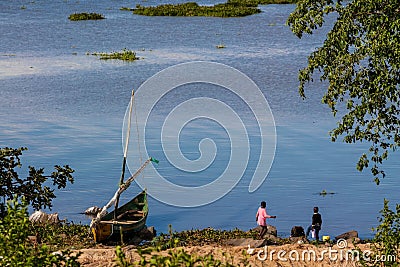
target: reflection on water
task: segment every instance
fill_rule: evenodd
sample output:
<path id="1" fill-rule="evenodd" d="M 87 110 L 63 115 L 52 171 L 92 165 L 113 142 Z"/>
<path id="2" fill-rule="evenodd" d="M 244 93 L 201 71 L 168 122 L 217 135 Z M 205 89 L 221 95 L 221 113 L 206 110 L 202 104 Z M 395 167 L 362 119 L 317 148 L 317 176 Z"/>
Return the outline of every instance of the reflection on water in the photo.
<path id="1" fill-rule="evenodd" d="M 0 19 L 0 100 L 0 146 L 26 146 L 30 149 L 24 154 L 22 174 L 29 165 L 44 167 L 49 173 L 55 164 L 70 164 L 75 170 L 76 182 L 58 194 L 53 206 L 62 218 L 86 223 L 90 220 L 80 213 L 90 206 L 102 206 L 110 199 L 116 190 L 121 169 L 122 157 L 121 135 L 123 118 L 132 88 L 137 88 L 150 77 L 165 68 L 178 63 L 196 60 L 205 60 L 223 63 L 238 69 L 250 77 L 262 90 L 270 105 L 277 124 L 277 149 L 274 163 L 264 184 L 255 193 L 249 194 L 248 187 L 256 165 L 259 142 L 258 133 L 249 115 L 245 121 L 250 137 L 250 161 L 242 178 L 234 189 L 223 198 L 211 204 L 196 208 L 175 208 L 151 199 L 148 223 L 165 233 L 169 223 L 177 230 L 208 227 L 230 229 L 236 227 L 247 229 L 254 227 L 254 215 L 261 200 L 267 200 L 269 212 L 279 217 L 270 223 L 277 225 L 280 234 L 288 235 L 293 225 L 309 225 L 313 206 L 319 206 L 324 221 L 322 233 L 334 236 L 347 230 L 358 229 L 363 237 L 371 236 L 370 228 L 378 223 L 376 218 L 386 196 L 392 203 L 399 202 L 399 185 L 395 180 L 400 171 L 394 155 L 385 165 L 388 176 L 378 188 L 374 185 L 368 172 L 358 173 L 355 169 L 356 160 L 366 146 L 329 143 L 328 131 L 336 125 L 328 110 L 319 103 L 324 87 L 320 84 L 312 84 L 307 99 L 302 101 L 297 94 L 297 72 L 306 62 L 306 56 L 324 39 L 325 29 L 299 42 L 284 25 L 288 14 L 293 10 L 294 5 L 271 5 L 262 7 L 263 13 L 248 17 L 231 19 L 204 18 L 141 17 L 117 10 L 122 6 L 134 6 L 137 2 L 125 1 L 31 1 L 0 1 L 0 8 L 3 13 Z M 161 103 L 150 123 L 155 131 L 147 136 L 148 151 L 161 160 L 156 169 L 181 185 L 199 185 L 210 181 L 225 168 L 230 151 L 230 145 L 223 128 L 199 121 L 184 129 L 180 143 L 182 153 L 190 159 L 199 157 L 198 144 L 203 137 L 212 138 L 217 146 L 217 153 L 211 169 L 195 174 L 175 170 L 167 161 L 160 145 L 158 129 L 162 126 L 163 113 L 185 99 L 212 94 L 243 114 L 250 114 L 248 108 L 223 90 L 216 92 L 210 87 L 200 91 L 193 88 L 182 95 L 177 91 Z M 136 50 L 141 60 L 134 62 L 101 61 L 85 52 L 103 52 L 118 51 L 124 48 Z M 89 11 L 104 13 L 107 19 L 102 21 L 70 22 L 67 18 L 70 13 Z M 134 185 L 121 199 L 125 201 L 140 190 Z M 145 185 L 151 184 L 151 177 L 145 174 L 138 179 Z M 317 194 L 325 189 L 337 193 L 323 197 Z M 223 50 L 214 47 L 221 43 L 225 45 Z M 155 4 L 159 2 L 149 0 L 146 4 Z M 22 11 L 21 5 L 28 7 Z"/>
<path id="2" fill-rule="evenodd" d="M 8 78 L 20 76 L 35 75 L 59 75 L 69 71 L 92 70 L 101 67 L 101 62 L 94 62 L 88 59 L 88 56 L 76 56 L 72 58 L 68 56 L 48 57 L 27 57 L 12 55 L 14 56 L 4 56 L 0 61 L 0 78 Z"/>

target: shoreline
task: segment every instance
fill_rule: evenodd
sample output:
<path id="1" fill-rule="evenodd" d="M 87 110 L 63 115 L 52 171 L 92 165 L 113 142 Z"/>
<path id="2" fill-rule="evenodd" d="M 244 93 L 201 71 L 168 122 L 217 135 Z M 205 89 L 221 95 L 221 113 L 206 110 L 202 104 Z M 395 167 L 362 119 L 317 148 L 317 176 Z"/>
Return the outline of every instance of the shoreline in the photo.
<path id="1" fill-rule="evenodd" d="M 157 255 L 168 256 L 170 251 L 185 251 L 187 254 L 205 257 L 211 256 L 216 260 L 236 266 L 308 266 L 312 267 L 317 266 L 357 266 L 359 261 L 358 256 L 348 253 L 358 251 L 355 246 L 351 244 L 348 248 L 342 248 L 337 245 L 330 246 L 325 244 L 317 246 L 310 244 L 297 244 L 271 245 L 260 248 L 250 248 L 255 250 L 250 254 L 248 246 L 236 246 L 213 244 L 208 245 L 196 246 L 178 247 L 150 254 Z M 95 248 L 83 249 L 76 251 L 82 253 L 79 257 L 79 261 L 82 266 L 92 267 L 97 266 L 117 266 L 116 257 L 116 247 L 109 247 L 99 246 Z M 121 248 L 127 260 L 132 264 L 140 261 L 140 257 L 135 246 L 128 246 Z M 371 243 L 361 244 L 357 246 L 360 251 L 359 258 L 363 257 L 364 252 L 368 254 L 371 249 Z"/>
<path id="2" fill-rule="evenodd" d="M 276 227 L 271 227 L 270 232 L 265 235 L 263 239 L 257 239 L 251 236 L 258 234 L 257 228 L 245 232 L 238 229 L 234 231 L 226 232 L 208 228 L 200 230 L 193 230 L 178 232 L 174 232 L 170 229 L 170 235 L 161 234 L 146 243 L 137 240 L 137 244 L 128 244 L 121 247 L 116 243 L 109 245 L 97 244 L 93 247 L 73 251 L 80 254 L 78 261 L 84 266 L 119 266 L 115 258 L 121 257 L 121 253 L 116 253 L 120 249 L 123 253 L 125 261 L 136 266 L 144 259 L 148 261 L 154 257 L 169 257 L 173 255 L 185 255 L 194 259 L 200 259 L 199 262 L 211 258 L 224 266 L 278 266 L 357 266 L 359 261 L 368 257 L 372 254 L 372 244 L 370 240 L 362 240 L 347 233 L 337 237 L 333 240 L 316 242 L 308 240 L 304 237 L 281 238 L 276 236 Z M 143 250 L 148 252 L 143 254 Z"/>

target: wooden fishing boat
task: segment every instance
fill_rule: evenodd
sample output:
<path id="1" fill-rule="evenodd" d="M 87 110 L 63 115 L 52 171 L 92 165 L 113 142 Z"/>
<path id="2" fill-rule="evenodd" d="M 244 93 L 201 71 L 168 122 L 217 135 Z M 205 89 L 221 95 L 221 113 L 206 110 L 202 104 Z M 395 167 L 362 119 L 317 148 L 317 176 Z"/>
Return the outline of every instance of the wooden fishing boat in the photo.
<path id="1" fill-rule="evenodd" d="M 145 190 L 140 193 L 127 203 L 118 208 L 120 194 L 129 187 L 132 182 L 144 169 L 150 162 L 158 163 L 158 160 L 149 157 L 137 171 L 124 182 L 125 171 L 129 140 L 132 109 L 134 101 L 134 92 L 132 92 L 129 111 L 127 133 L 125 143 L 121 177 L 118 189 L 112 198 L 100 211 L 92 221 L 90 227 L 94 237 L 94 242 L 102 242 L 113 239 L 120 238 L 121 242 L 126 237 L 130 237 L 145 227 L 148 211 L 147 194 Z M 113 205 L 115 206 L 114 211 L 107 213 L 107 209 Z"/>
<path id="2" fill-rule="evenodd" d="M 92 228 L 92 232 L 94 237 L 94 242 L 103 242 L 109 240 L 118 239 L 122 237 L 129 237 L 134 235 L 138 232 L 142 230 L 146 225 L 146 221 L 148 213 L 148 208 L 147 195 L 145 190 L 144 190 L 130 201 L 125 204 L 117 209 L 118 216 L 114 219 L 114 211 L 107 214 Z"/>

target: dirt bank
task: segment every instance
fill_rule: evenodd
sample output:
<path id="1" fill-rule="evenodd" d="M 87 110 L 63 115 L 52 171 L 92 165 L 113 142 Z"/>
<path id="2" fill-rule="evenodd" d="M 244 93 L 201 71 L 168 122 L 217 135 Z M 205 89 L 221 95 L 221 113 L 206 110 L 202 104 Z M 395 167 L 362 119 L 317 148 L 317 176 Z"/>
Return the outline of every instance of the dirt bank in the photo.
<path id="1" fill-rule="evenodd" d="M 234 264 L 236 266 L 245 266 L 246 262 L 250 266 L 308 266 L 312 267 L 321 266 L 356 266 L 357 255 L 362 257 L 364 252 L 367 256 L 370 249 L 370 244 L 361 244 L 357 246 L 361 249 L 361 253 L 355 251 L 353 244 L 342 248 L 337 245 L 332 246 L 323 244 L 317 246 L 309 244 L 287 244 L 278 246 L 269 246 L 258 248 L 253 248 L 246 246 L 210 245 L 201 246 L 183 247 L 186 252 L 190 254 L 195 254 L 200 256 L 213 255 L 215 259 Z M 106 247 L 100 246 L 95 248 L 78 250 L 83 254 L 78 258 L 83 266 L 116 266 L 114 259 L 116 258 L 115 247 Z M 130 262 L 134 262 L 140 259 L 135 247 L 131 246 L 122 248 Z M 168 251 L 158 252 L 163 255 L 168 255 Z M 248 252 L 252 252 L 251 256 Z M 267 252 L 265 256 L 264 251 Z"/>

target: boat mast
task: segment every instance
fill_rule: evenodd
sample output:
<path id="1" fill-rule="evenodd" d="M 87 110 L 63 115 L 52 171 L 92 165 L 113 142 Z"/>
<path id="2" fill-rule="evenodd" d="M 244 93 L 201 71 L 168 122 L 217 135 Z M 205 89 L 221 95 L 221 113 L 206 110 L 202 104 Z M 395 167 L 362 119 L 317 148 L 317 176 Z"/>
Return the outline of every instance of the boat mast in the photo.
<path id="1" fill-rule="evenodd" d="M 101 210 L 97 215 L 96 218 L 92 219 L 90 226 L 91 229 L 95 228 L 95 227 L 101 220 L 101 218 L 107 214 L 107 209 L 111 207 L 112 205 L 116 203 L 116 201 L 122 193 L 123 192 L 127 189 L 134 180 L 145 168 L 150 162 L 154 162 L 154 163 L 158 164 L 159 161 L 151 157 L 145 161 L 139 169 L 126 180 L 118 189 L 110 200 Z"/>
<path id="2" fill-rule="evenodd" d="M 119 187 L 120 186 L 123 184 L 124 180 L 125 170 L 126 166 L 126 162 L 128 150 L 129 141 L 130 133 L 131 122 L 132 110 L 134 99 L 134 90 L 132 90 L 131 98 L 129 107 L 128 120 L 127 130 L 127 134 L 125 138 L 124 154 L 122 166 L 122 171 L 119 183 Z M 119 195 L 118 195 L 115 203 L 114 218 L 115 221 L 117 217 L 117 212 L 119 201 Z"/>

